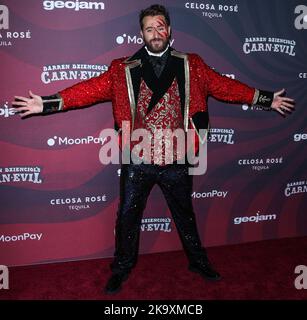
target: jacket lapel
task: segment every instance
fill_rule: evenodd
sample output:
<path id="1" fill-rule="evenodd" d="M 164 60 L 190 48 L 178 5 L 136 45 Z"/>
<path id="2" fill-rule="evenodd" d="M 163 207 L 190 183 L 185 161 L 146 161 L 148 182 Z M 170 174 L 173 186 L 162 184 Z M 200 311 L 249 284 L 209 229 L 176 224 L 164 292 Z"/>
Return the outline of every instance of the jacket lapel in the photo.
<path id="1" fill-rule="evenodd" d="M 141 70 L 142 62 L 143 58 L 146 53 L 145 48 L 143 47 L 132 56 L 124 61 L 125 65 L 126 63 L 125 69 L 126 81 L 128 92 L 130 106 L 132 122 L 132 130 L 134 126 L 134 122 L 136 111 L 137 100 L 139 92 L 141 76 Z"/>
<path id="2" fill-rule="evenodd" d="M 148 69 L 152 67 L 147 63 L 143 63 L 147 53 L 144 46 L 131 57 L 125 60 L 125 71 L 132 121 L 132 128 L 133 130 L 137 102 L 139 91 L 141 78 L 142 76 L 149 87 L 153 92 L 153 96 L 148 109 L 148 113 L 161 98 L 170 86 L 175 76 L 177 79 L 181 103 L 181 109 L 184 121 L 184 129 L 187 133 L 188 127 L 189 108 L 190 98 L 190 80 L 188 56 L 171 48 L 169 59 L 159 79 L 155 75 L 154 71 Z"/>
<path id="3" fill-rule="evenodd" d="M 188 55 L 177 51 L 172 49 L 171 54 L 174 58 L 176 66 L 176 71 L 177 69 L 176 75 L 178 83 L 181 102 L 181 108 L 183 116 L 184 122 L 184 129 L 187 133 L 188 127 L 189 110 L 190 98 L 190 79 L 189 66 Z"/>
<path id="4" fill-rule="evenodd" d="M 167 59 L 166 64 L 162 72 L 160 77 L 158 79 L 151 64 L 148 60 L 143 64 L 142 71 L 142 75 L 146 83 L 153 93 L 150 103 L 147 110 L 148 114 L 155 106 L 167 91 L 171 85 L 175 77 L 176 71 L 175 73 L 174 62 L 170 54 Z"/>

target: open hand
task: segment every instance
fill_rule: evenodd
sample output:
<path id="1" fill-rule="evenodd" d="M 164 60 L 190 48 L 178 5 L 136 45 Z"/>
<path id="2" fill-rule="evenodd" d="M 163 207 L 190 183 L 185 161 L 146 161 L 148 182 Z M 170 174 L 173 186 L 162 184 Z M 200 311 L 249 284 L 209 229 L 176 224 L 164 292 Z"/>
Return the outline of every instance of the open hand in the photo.
<path id="1" fill-rule="evenodd" d="M 17 112 L 18 113 L 19 113 L 22 118 L 32 114 L 41 113 L 43 110 L 43 102 L 41 97 L 32 93 L 30 89 L 29 94 L 30 98 L 28 98 L 20 96 L 15 96 L 15 101 L 11 102 Z"/>
<path id="2" fill-rule="evenodd" d="M 286 111 L 290 113 L 294 110 L 295 101 L 293 99 L 286 97 L 281 96 L 284 94 L 285 90 L 286 89 L 283 89 L 279 91 L 274 93 L 274 97 L 273 101 L 271 105 L 271 108 L 283 115 L 285 116 L 286 115 L 285 111 Z"/>

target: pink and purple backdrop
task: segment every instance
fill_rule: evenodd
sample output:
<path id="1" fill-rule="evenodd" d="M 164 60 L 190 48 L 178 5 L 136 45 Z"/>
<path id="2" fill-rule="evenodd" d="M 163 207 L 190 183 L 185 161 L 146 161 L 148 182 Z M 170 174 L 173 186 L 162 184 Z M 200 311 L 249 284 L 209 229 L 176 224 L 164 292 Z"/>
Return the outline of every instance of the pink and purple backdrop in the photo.
<path id="1" fill-rule="evenodd" d="M 114 225 L 119 196 L 119 165 L 102 165 L 98 158 L 101 142 L 98 138 L 101 130 L 113 127 L 111 103 L 104 103 L 80 110 L 22 119 L 14 113 L 11 103 L 15 95 L 27 95 L 29 89 L 40 95 L 48 95 L 106 70 L 114 58 L 130 55 L 142 46 L 138 23 L 138 12 L 153 1 L 86 1 L 0 0 L 0 151 L 0 264 L 12 266 L 113 256 L 114 246 Z M 287 94 L 296 99 L 296 111 L 285 119 L 276 113 L 240 105 L 226 104 L 209 98 L 212 131 L 208 147 L 208 170 L 205 175 L 195 177 L 192 197 L 202 240 L 205 246 L 214 246 L 276 238 L 307 235 L 306 195 L 307 187 L 306 153 L 307 133 L 306 127 L 307 107 L 306 87 L 307 83 L 307 5 L 295 0 L 285 2 L 257 0 L 194 2 L 168 0 L 160 2 L 167 6 L 171 14 L 173 35 L 172 45 L 179 51 L 199 53 L 207 63 L 221 73 L 258 88 L 275 91 L 286 87 Z M 140 253 L 147 253 L 182 249 L 177 233 L 161 191 L 156 186 L 151 193 L 142 223 Z"/>

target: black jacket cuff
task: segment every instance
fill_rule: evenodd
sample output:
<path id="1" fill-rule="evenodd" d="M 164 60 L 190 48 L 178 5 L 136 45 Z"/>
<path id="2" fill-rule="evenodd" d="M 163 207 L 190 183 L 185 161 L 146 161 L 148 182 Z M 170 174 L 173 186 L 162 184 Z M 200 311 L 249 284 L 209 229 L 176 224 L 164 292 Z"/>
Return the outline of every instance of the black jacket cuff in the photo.
<path id="1" fill-rule="evenodd" d="M 63 100 L 59 93 L 54 95 L 46 96 L 41 96 L 41 97 L 43 101 L 43 114 L 46 114 L 58 111 L 61 111 L 63 107 Z"/>
<path id="2" fill-rule="evenodd" d="M 274 92 L 267 91 L 261 90 L 257 90 L 256 88 L 252 105 L 258 105 L 263 107 L 267 109 L 270 109 L 274 98 Z"/>

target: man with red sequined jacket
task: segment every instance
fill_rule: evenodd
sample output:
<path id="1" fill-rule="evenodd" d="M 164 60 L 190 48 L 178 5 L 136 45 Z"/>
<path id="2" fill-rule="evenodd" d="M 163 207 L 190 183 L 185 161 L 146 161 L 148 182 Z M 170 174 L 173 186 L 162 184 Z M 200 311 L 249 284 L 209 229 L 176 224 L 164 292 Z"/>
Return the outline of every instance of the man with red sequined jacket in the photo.
<path id="1" fill-rule="evenodd" d="M 292 111 L 294 102 L 291 98 L 283 97 L 284 90 L 275 93 L 252 88 L 238 81 L 222 76 L 208 67 L 199 55 L 181 53 L 170 47 L 169 42 L 171 34 L 169 13 L 162 5 L 153 5 L 140 12 L 141 32 L 145 45 L 131 57 L 113 60 L 108 71 L 99 76 L 77 84 L 54 95 L 41 97 L 30 92 L 30 98 L 16 96 L 16 101 L 12 103 L 21 113 L 22 117 L 37 113 L 48 113 L 91 105 L 103 101 L 112 101 L 115 126 L 120 133 L 125 120 L 130 124 L 131 130 L 146 129 L 148 133 L 153 135 L 158 129 L 182 130 L 186 133 L 190 129 L 195 130 L 198 139 L 195 143 L 203 142 L 203 138 L 199 134 L 202 129 L 208 129 L 207 97 L 210 96 L 223 101 L 235 103 L 255 104 L 270 108 L 282 114 Z M 213 268 L 201 243 L 198 233 L 191 199 L 192 187 L 192 177 L 189 173 L 187 163 L 180 163 L 175 154 L 171 163 L 166 162 L 165 147 L 163 143 L 151 149 L 144 162 L 121 164 L 120 201 L 117 213 L 115 249 L 114 259 L 111 265 L 112 274 L 105 288 L 106 293 L 115 293 L 120 291 L 122 283 L 127 279 L 131 270 L 137 262 L 141 219 L 150 192 L 155 184 L 159 185 L 165 197 L 175 223 L 185 252 L 189 261 L 189 270 L 198 273 L 204 278 L 210 280 L 220 280 L 220 274 Z M 156 160 L 156 154 L 161 156 Z"/>

